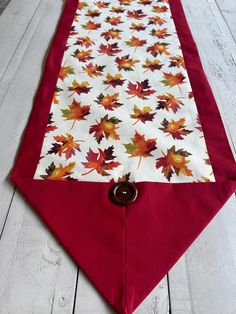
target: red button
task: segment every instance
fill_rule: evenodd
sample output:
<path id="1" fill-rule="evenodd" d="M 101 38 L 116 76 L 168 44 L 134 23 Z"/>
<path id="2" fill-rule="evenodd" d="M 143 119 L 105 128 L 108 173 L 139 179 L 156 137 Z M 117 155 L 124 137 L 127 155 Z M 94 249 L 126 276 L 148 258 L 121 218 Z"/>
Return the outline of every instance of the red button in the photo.
<path id="1" fill-rule="evenodd" d="M 138 193 L 136 186 L 132 183 L 127 181 L 123 181 L 116 183 L 110 188 L 109 195 L 110 198 L 113 203 L 120 206 L 124 206 L 128 205 L 136 200 Z"/>

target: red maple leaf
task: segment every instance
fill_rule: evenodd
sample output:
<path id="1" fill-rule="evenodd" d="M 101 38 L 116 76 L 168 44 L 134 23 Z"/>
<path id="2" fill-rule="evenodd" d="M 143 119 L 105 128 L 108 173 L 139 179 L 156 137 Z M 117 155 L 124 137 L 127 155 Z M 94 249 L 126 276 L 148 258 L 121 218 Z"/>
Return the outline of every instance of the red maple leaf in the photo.
<path id="1" fill-rule="evenodd" d="M 155 93 L 155 91 L 150 89 L 149 82 L 149 80 L 147 79 L 141 82 L 137 82 L 133 84 L 134 83 L 129 82 L 128 86 L 128 90 L 126 91 L 129 95 L 133 95 L 132 96 L 128 98 L 132 98 L 136 96 L 139 98 L 143 99 L 147 99 L 147 96 L 149 96 Z"/>

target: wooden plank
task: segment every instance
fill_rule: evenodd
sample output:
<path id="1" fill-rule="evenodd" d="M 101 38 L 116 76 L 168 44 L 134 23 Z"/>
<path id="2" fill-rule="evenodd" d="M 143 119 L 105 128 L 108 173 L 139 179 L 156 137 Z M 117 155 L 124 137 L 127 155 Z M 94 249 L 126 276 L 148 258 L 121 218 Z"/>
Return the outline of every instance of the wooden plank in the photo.
<path id="1" fill-rule="evenodd" d="M 77 288 L 76 299 L 74 311 L 74 314 L 87 313 L 111 314 L 115 312 L 112 309 L 97 291 L 87 278 L 81 270 L 79 273 L 79 278 Z M 136 314 L 159 313 L 161 314 L 168 313 L 169 305 L 168 289 L 166 276 L 155 288 L 133 313 Z"/>
<path id="2" fill-rule="evenodd" d="M 216 0 L 216 2 L 220 11 L 224 18 L 226 23 L 229 28 L 231 32 L 231 34 L 235 41 L 236 41 L 236 10 L 235 1 L 233 0 Z"/>
<path id="3" fill-rule="evenodd" d="M 221 211 L 208 226 L 186 253 L 172 269 L 169 274 L 170 282 L 170 295 L 172 312 L 176 314 L 206 313 L 225 314 L 236 313 L 236 307 L 235 299 L 236 289 L 236 258 L 236 235 L 235 228 L 236 214 L 235 210 L 236 206 L 236 201 L 233 195 Z M 235 107 L 236 74 L 235 67 L 235 43 L 216 5 L 213 0 L 200 0 L 196 2 L 190 2 L 186 0 L 182 0 L 186 15 L 191 29 L 198 47 L 205 71 L 213 90 L 230 139 L 235 148 L 236 140 L 234 129 L 236 112 Z"/>

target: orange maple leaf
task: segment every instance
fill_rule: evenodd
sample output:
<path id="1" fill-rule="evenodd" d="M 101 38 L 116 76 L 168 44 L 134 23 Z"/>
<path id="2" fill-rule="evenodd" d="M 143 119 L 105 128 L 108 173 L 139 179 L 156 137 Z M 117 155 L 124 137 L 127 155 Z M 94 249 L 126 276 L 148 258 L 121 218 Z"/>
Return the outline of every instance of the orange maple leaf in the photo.
<path id="1" fill-rule="evenodd" d="M 110 3 L 108 2 L 102 1 L 98 1 L 94 3 L 98 8 L 107 8 L 108 7 Z"/>
<path id="2" fill-rule="evenodd" d="M 69 163 L 69 164 L 64 166 L 61 164 L 60 163 L 58 167 L 56 167 L 53 161 L 47 169 L 46 167 L 45 173 L 46 171 L 46 175 L 41 175 L 40 177 L 46 180 L 75 180 L 70 177 L 70 176 L 73 172 L 72 171 L 75 165 L 75 162 Z"/>
<path id="3" fill-rule="evenodd" d="M 162 109 L 164 109 L 168 111 L 171 109 L 175 114 L 177 112 L 181 105 L 183 105 L 181 98 L 176 98 L 173 94 L 167 93 L 166 94 L 157 96 L 158 100 L 159 99 L 157 108 L 156 108 L 157 110 Z"/>
<path id="4" fill-rule="evenodd" d="M 127 13 L 127 17 L 130 18 L 138 19 L 138 20 L 143 18 L 147 16 L 146 13 L 145 15 L 141 9 L 138 10 L 128 11 Z"/>
<path id="5" fill-rule="evenodd" d="M 52 132 L 53 131 L 57 129 L 57 126 L 54 125 L 53 117 L 53 113 L 52 112 L 49 114 L 47 126 L 45 132 L 46 133 Z"/>
<path id="6" fill-rule="evenodd" d="M 58 104 L 59 102 L 57 97 L 59 96 L 61 91 L 64 91 L 62 89 L 57 86 L 56 87 L 53 97 L 53 101 L 52 99 L 53 104 Z"/>
<path id="7" fill-rule="evenodd" d="M 72 86 L 68 88 L 68 90 L 73 92 L 69 97 L 73 96 L 76 92 L 79 96 L 80 95 L 83 93 L 87 94 L 90 90 L 93 87 L 90 87 L 88 82 L 84 81 L 83 81 L 80 83 L 75 80 L 72 81 Z"/>
<path id="8" fill-rule="evenodd" d="M 139 160 L 137 168 L 138 169 L 140 165 L 142 157 L 147 158 L 145 157 L 150 157 L 154 156 L 150 153 L 153 151 L 157 148 L 156 145 L 156 138 L 154 139 L 147 139 L 146 141 L 144 135 L 139 134 L 136 130 L 133 138 L 131 138 L 132 143 L 124 144 L 122 145 L 124 145 L 126 149 L 126 153 L 130 154 L 129 158 L 130 157 L 139 157 Z"/>
<path id="9" fill-rule="evenodd" d="M 162 43 L 158 42 L 156 43 L 151 46 L 147 48 L 147 52 L 150 52 L 155 58 L 158 54 L 163 55 L 170 55 L 170 54 L 167 49 L 167 47 L 170 45 L 167 43 Z"/>
<path id="10" fill-rule="evenodd" d="M 118 128 L 117 124 L 122 121 L 114 117 L 108 118 L 108 115 L 106 115 L 102 118 L 101 119 L 99 123 L 96 119 L 96 122 L 97 124 L 91 126 L 89 132 L 90 134 L 94 133 L 94 136 L 97 142 L 100 144 L 101 140 L 105 137 L 107 139 L 111 138 L 111 139 L 115 140 L 119 140 L 120 138 L 116 131 Z"/>
<path id="11" fill-rule="evenodd" d="M 183 67 L 185 70 L 185 67 L 186 69 L 184 60 L 183 56 L 178 55 L 176 56 L 170 57 L 171 63 L 170 61 L 170 66 L 168 67 L 176 67 L 178 68 Z"/>
<path id="12" fill-rule="evenodd" d="M 76 150 L 78 151 L 82 151 L 80 150 L 80 146 L 78 142 L 85 142 L 81 140 L 74 140 L 74 137 L 70 134 L 66 133 L 66 135 L 55 136 L 53 137 L 56 142 L 57 143 L 52 143 L 52 147 L 48 152 L 47 154 L 57 154 L 61 157 L 64 154 L 66 158 L 67 159 L 68 159 L 73 155 L 75 155 Z"/>
<path id="13" fill-rule="evenodd" d="M 181 93 L 180 85 L 185 83 L 184 80 L 185 79 L 184 75 L 180 72 L 176 74 L 169 73 L 165 73 L 164 71 L 163 76 L 164 74 L 164 79 L 160 81 L 166 86 L 172 87 L 177 86 L 180 90 Z"/>
<path id="14" fill-rule="evenodd" d="M 138 3 L 138 4 L 145 5 L 143 6 L 151 4 L 153 2 L 150 0 L 139 0 Z"/>
<path id="15" fill-rule="evenodd" d="M 133 30 L 133 32 L 136 31 L 140 32 L 138 31 L 143 31 L 147 28 L 146 27 L 143 23 L 139 23 L 135 24 L 137 23 L 132 23 L 130 27 L 131 30 Z"/>
<path id="16" fill-rule="evenodd" d="M 90 77 L 94 78 L 95 77 L 101 76 L 104 74 L 102 73 L 104 68 L 105 68 L 105 66 L 101 66 L 96 64 L 95 65 L 91 63 L 87 64 L 84 68 L 83 66 L 82 68 L 86 74 Z"/>
<path id="17" fill-rule="evenodd" d="M 75 45 L 79 45 L 83 47 L 83 46 L 87 48 L 94 44 L 94 42 L 90 37 L 86 36 L 82 37 L 78 37 L 77 41 Z"/>
<path id="18" fill-rule="evenodd" d="M 149 80 L 147 79 L 141 82 L 137 82 L 133 84 L 134 83 L 129 82 L 128 86 L 128 90 L 126 91 L 129 95 L 133 95 L 128 99 L 135 97 L 135 96 L 142 99 L 147 99 L 147 96 L 149 96 L 155 93 L 155 90 L 151 90 L 149 84 Z"/>
<path id="19" fill-rule="evenodd" d="M 120 58 L 118 56 L 115 60 L 115 61 L 118 65 L 118 68 L 119 70 L 132 71 L 134 70 L 133 67 L 135 64 L 141 62 L 138 60 L 136 60 L 129 57 L 129 55 L 126 55 Z"/>
<path id="20" fill-rule="evenodd" d="M 92 21 L 88 21 L 86 24 L 82 25 L 83 28 L 91 31 L 92 30 L 96 30 L 101 27 L 101 23 L 96 23 Z"/>
<path id="21" fill-rule="evenodd" d="M 110 110 L 113 111 L 114 109 L 115 108 L 120 107 L 122 104 L 118 102 L 119 93 L 115 93 L 112 95 L 103 95 L 102 93 L 96 98 L 98 99 L 94 101 L 97 103 L 101 106 L 106 110 Z"/>
<path id="22" fill-rule="evenodd" d="M 151 10 L 155 13 L 164 13 L 168 11 L 168 8 L 165 6 L 153 6 L 153 10 Z"/>
<path id="23" fill-rule="evenodd" d="M 102 33 L 101 32 L 101 36 L 105 38 L 107 42 L 108 41 L 111 39 L 121 39 L 120 33 L 122 32 L 121 30 L 112 28 L 107 31 Z"/>
<path id="24" fill-rule="evenodd" d="M 112 17 L 108 16 L 105 20 L 105 22 L 106 22 L 113 26 L 117 26 L 119 24 L 124 23 L 121 21 L 121 17 L 120 16 Z"/>
<path id="25" fill-rule="evenodd" d="M 151 35 L 160 39 L 164 39 L 169 36 L 171 35 L 167 32 L 167 28 L 163 28 L 165 29 L 157 29 L 159 30 L 152 29 L 150 33 L 150 35 Z"/>
<path id="26" fill-rule="evenodd" d="M 86 62 L 94 58 L 94 57 L 91 56 L 92 50 L 81 50 L 77 49 L 73 54 L 72 56 L 76 58 L 77 59 L 82 62 Z"/>
<path id="27" fill-rule="evenodd" d="M 118 0 L 121 5 L 127 5 L 128 6 L 129 5 L 134 1 L 132 0 Z"/>
<path id="28" fill-rule="evenodd" d="M 82 175 L 86 175 L 90 173 L 95 170 L 97 173 L 103 176 L 106 176 L 111 175 L 106 171 L 112 170 L 120 165 L 120 163 L 113 160 L 116 158 L 113 154 L 114 148 L 115 147 L 111 146 L 106 149 L 102 150 L 103 149 L 98 148 L 98 153 L 93 152 L 90 148 L 86 158 L 88 162 L 82 162 L 85 168 L 91 169 L 87 172 L 82 174 Z"/>
<path id="29" fill-rule="evenodd" d="M 99 53 L 108 55 L 109 56 L 113 56 L 118 53 L 122 51 L 123 50 L 119 49 L 118 44 L 116 43 L 112 44 L 108 44 L 108 45 L 101 44 L 98 51 Z"/>
<path id="30" fill-rule="evenodd" d="M 161 157 L 157 159 L 156 163 L 156 167 L 158 170 L 161 166 L 162 168 L 162 172 L 168 181 L 170 181 L 173 174 L 174 174 L 175 172 L 178 177 L 180 173 L 181 174 L 185 176 L 192 176 L 192 170 L 188 169 L 187 165 L 190 161 L 185 158 L 189 156 L 192 155 L 188 152 L 182 149 L 178 149 L 177 152 L 175 146 L 172 146 L 171 148 L 167 150 L 167 154 L 163 153 L 164 157 Z"/>
<path id="31" fill-rule="evenodd" d="M 163 120 L 161 124 L 164 127 L 160 128 L 158 128 L 164 132 L 164 133 L 168 133 L 168 135 L 171 135 L 174 139 L 183 140 L 184 138 L 184 136 L 186 136 L 191 133 L 193 132 L 188 130 L 187 131 L 185 124 L 185 118 L 181 118 L 177 121 L 174 121 L 173 118 L 170 122 L 166 119 Z"/>
<path id="32" fill-rule="evenodd" d="M 87 3 L 82 1 L 78 1 L 77 9 L 80 10 L 84 9 L 83 8 L 88 6 L 88 4 Z"/>
<path id="33" fill-rule="evenodd" d="M 137 47 L 141 47 L 146 44 L 147 41 L 146 40 L 142 40 L 134 36 L 131 36 L 133 37 L 129 40 L 124 42 L 129 46 L 131 47 L 135 47 L 135 52 L 137 48 Z"/>
<path id="34" fill-rule="evenodd" d="M 151 61 L 147 58 L 145 61 L 145 65 L 144 63 L 143 68 L 147 69 L 143 72 L 147 72 L 149 69 L 152 73 L 153 72 L 157 70 L 160 70 L 163 66 L 163 65 L 159 59 L 155 59 L 152 61 Z"/>
<path id="35" fill-rule="evenodd" d="M 105 89 L 105 90 L 109 88 L 111 85 L 114 88 L 116 88 L 116 86 L 122 86 L 124 84 L 125 80 L 126 79 L 121 79 L 124 77 L 120 74 L 115 74 L 114 76 L 109 73 L 106 76 L 106 80 L 103 81 L 104 84 L 108 86 Z"/>
<path id="36" fill-rule="evenodd" d="M 152 16 L 154 17 L 149 17 L 149 23 L 147 24 L 152 25 L 157 25 L 161 26 L 166 23 L 166 20 L 158 16 Z"/>
<path id="37" fill-rule="evenodd" d="M 121 6 L 117 7 L 112 7 L 110 10 L 110 12 L 118 13 L 122 13 L 126 10 L 122 7 Z"/>
<path id="38" fill-rule="evenodd" d="M 153 121 L 153 119 L 156 113 L 151 113 L 152 110 L 151 109 L 149 106 L 146 106 L 142 109 L 139 108 L 135 105 L 134 104 L 133 110 L 134 114 L 131 114 L 130 117 L 137 120 L 137 121 L 132 124 L 134 125 L 140 121 L 145 124 L 148 121 Z"/>
<path id="39" fill-rule="evenodd" d="M 86 16 L 94 18 L 95 17 L 99 17 L 101 13 L 100 11 L 95 9 L 96 10 L 88 10 L 86 14 L 84 15 Z"/>
<path id="40" fill-rule="evenodd" d="M 73 74 L 75 74 L 74 69 L 70 66 L 62 66 L 59 73 L 59 77 L 62 81 L 70 75 Z"/>
<path id="41" fill-rule="evenodd" d="M 68 109 L 61 109 L 62 115 L 65 119 L 66 120 L 73 120 L 73 123 L 71 129 L 74 127 L 76 121 L 85 120 L 85 116 L 89 114 L 90 112 L 90 107 L 89 105 L 81 106 L 81 103 L 74 100 L 73 100 L 72 104 L 68 106 Z"/>

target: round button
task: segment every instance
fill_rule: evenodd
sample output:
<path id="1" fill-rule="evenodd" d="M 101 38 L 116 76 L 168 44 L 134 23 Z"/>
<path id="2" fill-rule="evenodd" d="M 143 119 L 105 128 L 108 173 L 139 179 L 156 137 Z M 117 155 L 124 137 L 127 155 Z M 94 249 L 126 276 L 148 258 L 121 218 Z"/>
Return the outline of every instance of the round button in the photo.
<path id="1" fill-rule="evenodd" d="M 117 205 L 124 206 L 128 205 L 136 200 L 138 193 L 136 186 L 132 183 L 127 181 L 120 181 L 122 182 L 115 183 L 110 189 L 109 194 L 111 201 Z"/>

